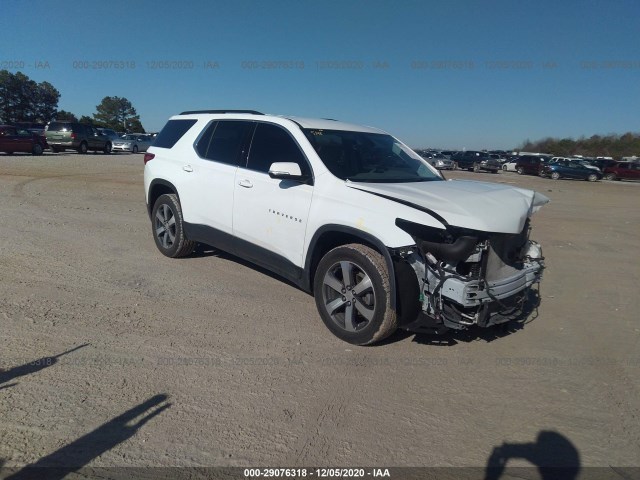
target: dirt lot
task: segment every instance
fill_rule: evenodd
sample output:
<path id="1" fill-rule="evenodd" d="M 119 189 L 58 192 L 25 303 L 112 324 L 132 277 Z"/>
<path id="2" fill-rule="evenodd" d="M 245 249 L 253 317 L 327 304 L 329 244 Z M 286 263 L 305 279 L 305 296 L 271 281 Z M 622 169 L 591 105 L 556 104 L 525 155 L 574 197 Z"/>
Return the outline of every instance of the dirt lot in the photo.
<path id="1" fill-rule="evenodd" d="M 454 172 L 451 177 L 503 182 L 538 190 L 553 200 L 534 219 L 534 238 L 542 243 L 548 267 L 541 288 L 541 305 L 531 321 L 519 329 L 433 337 L 398 334 L 380 347 L 353 347 L 334 338 L 322 324 L 311 296 L 229 255 L 206 251 L 180 261 L 162 257 L 153 243 L 144 201 L 142 155 L 45 155 L 41 157 L 0 155 L 0 326 L 0 464 L 9 467 L 37 464 L 108 466 L 486 466 L 494 448 L 509 443 L 502 451 L 506 457 L 529 456 L 532 462 L 557 463 L 575 448 L 575 461 L 583 467 L 640 465 L 640 324 L 638 320 L 640 272 L 640 184 L 551 180 L 506 173 L 497 175 Z M 510 458 L 507 465 L 531 465 L 527 460 Z"/>

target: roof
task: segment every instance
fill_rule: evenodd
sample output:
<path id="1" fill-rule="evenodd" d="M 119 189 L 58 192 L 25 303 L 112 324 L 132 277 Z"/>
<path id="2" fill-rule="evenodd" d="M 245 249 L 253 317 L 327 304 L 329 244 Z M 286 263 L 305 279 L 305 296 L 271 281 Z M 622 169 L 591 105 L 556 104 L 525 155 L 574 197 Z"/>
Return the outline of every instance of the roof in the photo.
<path id="1" fill-rule="evenodd" d="M 385 134 L 383 130 L 372 127 L 343 122 L 331 119 L 326 119 L 310 118 L 282 115 L 264 114 L 256 111 L 248 110 L 203 110 L 199 111 L 187 111 L 183 112 L 178 116 L 201 117 L 208 117 L 219 118 L 227 116 L 238 119 L 249 120 L 267 120 L 271 118 L 291 120 L 303 128 L 308 129 L 335 130 L 352 131 Z"/>

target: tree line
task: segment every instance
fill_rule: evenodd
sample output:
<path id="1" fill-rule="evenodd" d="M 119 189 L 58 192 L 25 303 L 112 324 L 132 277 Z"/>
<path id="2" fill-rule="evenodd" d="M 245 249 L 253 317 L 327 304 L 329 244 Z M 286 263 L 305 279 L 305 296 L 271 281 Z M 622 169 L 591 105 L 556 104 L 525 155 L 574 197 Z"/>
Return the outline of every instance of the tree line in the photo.
<path id="1" fill-rule="evenodd" d="M 84 115 L 79 118 L 73 113 L 63 110 L 58 110 L 60 93 L 51 83 L 44 81 L 39 84 L 21 72 L 12 73 L 7 70 L 0 70 L 0 124 L 13 124 L 23 122 L 45 124 L 53 120 L 86 123 L 119 131 L 144 133 L 145 131 L 140 121 L 140 117 L 129 100 L 123 97 L 111 96 L 105 96 L 96 107 L 96 111 L 91 117 Z"/>
<path id="2" fill-rule="evenodd" d="M 606 156 L 616 158 L 635 156 L 640 155 L 640 133 L 627 132 L 621 135 L 614 134 L 604 135 L 594 135 L 588 138 L 582 137 L 578 139 L 565 138 L 561 139 L 555 138 L 547 138 L 534 142 L 526 140 L 518 150 L 525 151 L 547 153 L 559 156 L 566 156 L 579 155 L 590 157 Z"/>

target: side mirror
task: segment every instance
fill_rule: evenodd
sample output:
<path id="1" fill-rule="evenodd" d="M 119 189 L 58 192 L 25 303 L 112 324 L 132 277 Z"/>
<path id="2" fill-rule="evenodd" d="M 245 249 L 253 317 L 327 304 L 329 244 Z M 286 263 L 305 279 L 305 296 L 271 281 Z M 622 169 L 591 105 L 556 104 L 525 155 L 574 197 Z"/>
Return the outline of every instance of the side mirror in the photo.
<path id="1" fill-rule="evenodd" d="M 276 162 L 271 165 L 268 172 L 270 177 L 276 179 L 306 181 L 307 177 L 302 175 L 300 167 L 297 163 L 291 162 Z"/>

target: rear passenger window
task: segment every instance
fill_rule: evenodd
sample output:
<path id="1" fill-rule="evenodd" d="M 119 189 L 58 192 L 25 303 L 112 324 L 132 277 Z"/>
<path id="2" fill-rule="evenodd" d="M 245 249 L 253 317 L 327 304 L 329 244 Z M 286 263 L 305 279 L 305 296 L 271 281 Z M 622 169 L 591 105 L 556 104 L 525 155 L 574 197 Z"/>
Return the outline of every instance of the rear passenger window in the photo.
<path id="1" fill-rule="evenodd" d="M 207 159 L 218 162 L 233 165 L 239 165 L 243 151 L 243 146 L 247 143 L 254 126 L 254 122 L 238 121 L 219 121 L 211 124 L 198 142 L 197 148 L 198 152 L 204 151 L 201 156 Z M 211 138 L 205 150 L 204 143 L 206 143 L 206 138 Z M 203 142 L 202 146 L 199 144 Z"/>
<path id="2" fill-rule="evenodd" d="M 157 136 L 153 146 L 163 148 L 172 148 L 183 135 L 195 124 L 197 120 L 187 119 L 179 119 L 177 120 L 169 120 L 165 126 Z"/>
<path id="3" fill-rule="evenodd" d="M 261 172 L 268 173 L 271 164 L 277 162 L 292 162 L 297 163 L 300 167 L 303 175 L 309 175 L 311 172 L 306 160 L 299 147 L 290 135 L 282 128 L 275 125 L 263 123 L 259 123 L 254 134 L 248 161 L 247 168 Z"/>

